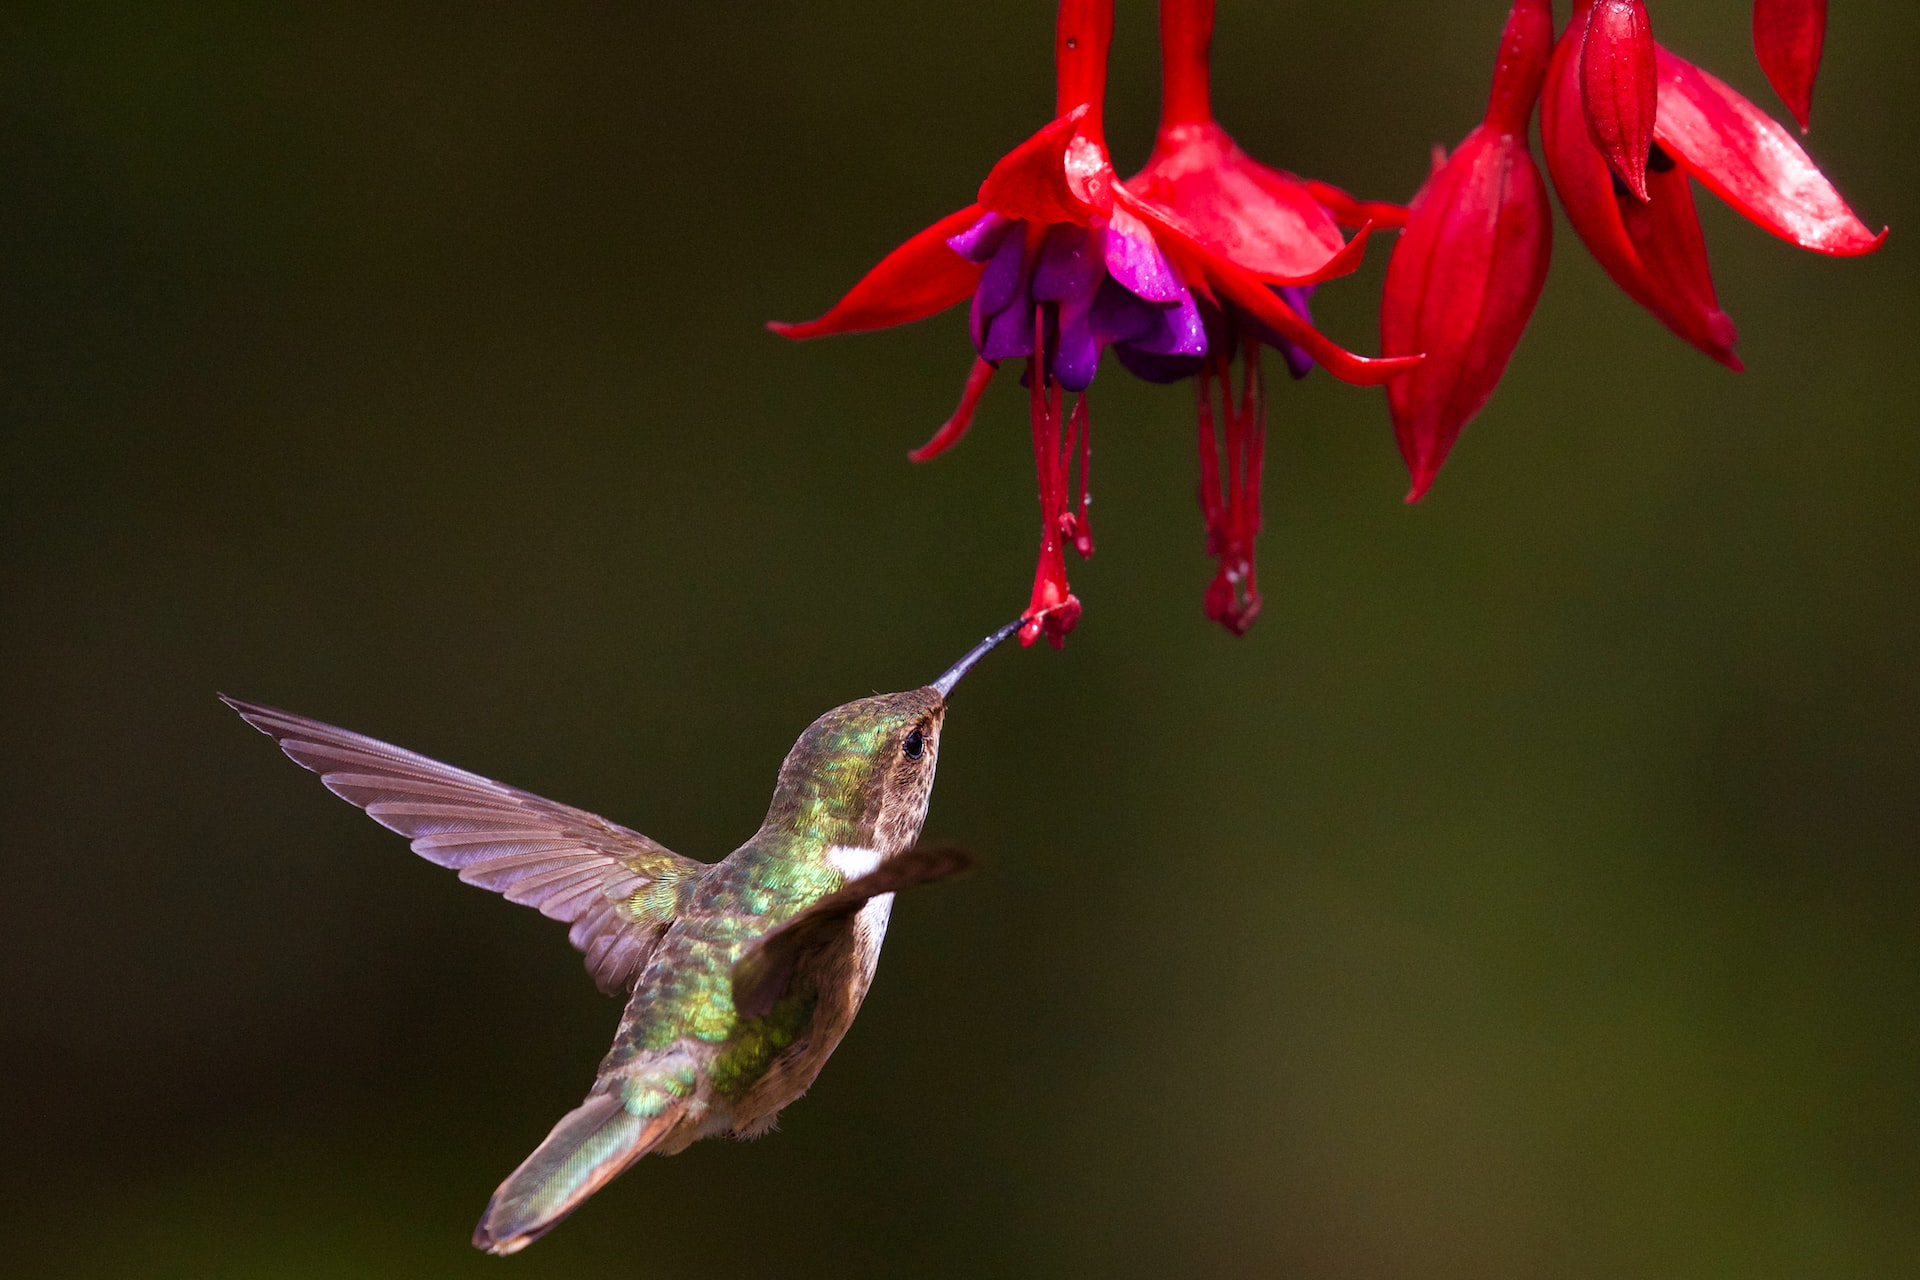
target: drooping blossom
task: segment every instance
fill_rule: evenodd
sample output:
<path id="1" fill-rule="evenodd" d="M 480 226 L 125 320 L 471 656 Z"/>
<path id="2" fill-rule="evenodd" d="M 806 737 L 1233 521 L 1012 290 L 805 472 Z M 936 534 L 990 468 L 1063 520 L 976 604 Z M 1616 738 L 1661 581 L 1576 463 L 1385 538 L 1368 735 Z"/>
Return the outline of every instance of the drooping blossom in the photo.
<path id="1" fill-rule="evenodd" d="M 1758 62 L 1773 88 L 1790 110 L 1804 134 L 1810 126 L 1811 96 L 1823 52 L 1828 0 L 1755 0 L 1752 18 L 1753 41 Z"/>
<path id="2" fill-rule="evenodd" d="M 1649 199 L 1643 203 L 1616 182 L 1586 131 L 1578 69 L 1591 0 L 1578 0 L 1573 18 L 1555 51 L 1542 100 L 1542 134 L 1550 176 L 1577 234 L 1616 284 L 1685 340 L 1736 371 L 1735 326 L 1718 305 L 1689 180 L 1697 180 L 1751 221 L 1799 247 L 1838 257 L 1874 252 L 1886 236 L 1868 230 L 1790 134 L 1742 96 L 1706 72 L 1656 46 L 1658 97 L 1647 175 Z"/>
<path id="3" fill-rule="evenodd" d="M 1840 256 L 1870 253 L 1880 245 L 1787 132 L 1717 80 L 1654 44 L 1644 0 L 1581 0 L 1556 44 L 1549 0 L 1512 0 L 1485 120 L 1448 156 L 1442 152 L 1408 211 L 1261 165 L 1247 157 L 1212 117 L 1207 81 L 1214 0 L 1162 0 L 1163 119 L 1148 164 L 1125 184 L 1116 178 L 1101 132 L 1111 0 L 1061 0 L 1056 27 L 1056 118 L 996 164 L 973 202 L 907 240 L 816 321 L 771 327 L 795 338 L 904 324 L 968 300 L 973 360 L 957 410 L 911 457 L 925 461 L 960 441 L 1001 363 L 1023 360 L 1042 516 L 1041 549 L 1021 642 L 1061 641 L 1081 613 L 1065 573 L 1066 548 L 1091 554 L 1087 469 L 1091 456 L 1087 391 L 1108 348 L 1125 368 L 1148 381 L 1195 379 L 1202 509 L 1216 573 L 1204 596 L 1206 614 L 1240 633 L 1261 609 L 1254 559 L 1267 434 L 1261 348 L 1278 349 L 1297 378 L 1317 364 L 1347 383 L 1388 386 L 1388 404 L 1416 500 L 1428 489 L 1463 427 L 1490 398 L 1538 301 L 1550 253 L 1551 217 L 1527 136 L 1537 100 L 1549 170 L 1576 231 L 1612 279 L 1690 343 L 1737 370 L 1734 329 L 1716 298 L 1690 184 L 1696 180 L 1768 230 L 1805 248 Z M 1383 292 L 1380 358 L 1355 356 L 1315 329 L 1308 304 L 1316 288 L 1355 266 L 1372 229 L 1405 225 Z M 1824 28 L 1825 0 L 1756 0 L 1753 32 L 1761 63 L 1804 126 Z"/>
<path id="4" fill-rule="evenodd" d="M 1413 482 L 1407 501 L 1417 501 L 1427 490 L 1462 429 L 1488 400 L 1518 343 L 1543 288 L 1551 250 L 1551 213 L 1544 182 L 1530 153 L 1529 123 L 1554 44 L 1549 0 L 1515 0 L 1504 29 L 1486 117 L 1432 173 L 1411 204 L 1409 220 L 1389 264 L 1381 311 L 1382 352 L 1426 352 L 1425 363 L 1386 386 L 1395 435 Z"/>
<path id="5" fill-rule="evenodd" d="M 1265 415 L 1259 348 L 1267 344 L 1279 350 L 1296 378 L 1314 366 L 1313 355 L 1274 326 L 1274 316 L 1288 313 L 1310 322 L 1308 300 L 1316 284 L 1354 269 L 1375 224 L 1400 225 L 1407 215 L 1399 205 L 1359 201 L 1338 188 L 1264 166 L 1246 155 L 1212 116 L 1209 61 L 1215 0 L 1161 0 L 1162 108 L 1154 149 L 1144 169 L 1126 181 L 1125 189 L 1163 223 L 1163 233 L 1238 265 L 1266 287 L 1255 309 L 1222 292 L 1202 288 L 1198 304 L 1208 339 L 1204 354 L 1162 353 L 1117 346 L 1115 355 L 1128 370 L 1151 382 L 1195 379 L 1200 469 L 1199 491 L 1209 554 L 1216 558 L 1217 570 L 1202 599 L 1206 615 L 1237 634 L 1244 633 L 1261 609 L 1253 545 L 1261 525 L 1260 490 L 1264 461 Z M 1350 241 L 1339 230 L 1343 221 L 1360 229 Z M 1204 279 L 1202 262 L 1189 268 Z"/>
<path id="6" fill-rule="evenodd" d="M 1589 136 L 1616 175 L 1640 201 L 1647 201 L 1646 166 L 1652 141 L 1657 100 L 1655 46 L 1644 0 L 1599 0 L 1590 8 L 1579 68 L 1582 99 Z"/>
<path id="7" fill-rule="evenodd" d="M 1260 270 L 1208 246 L 1126 191 L 1115 178 L 1104 142 L 1102 120 L 1107 54 L 1112 32 L 1112 0 L 1061 0 L 1056 28 L 1057 118 L 993 167 L 975 202 L 918 234 L 888 256 L 825 315 L 804 324 L 774 324 L 774 330 L 794 339 L 869 329 L 923 318 L 971 296 L 969 328 L 977 356 L 958 410 L 913 457 L 929 459 L 959 440 L 1000 361 L 1024 358 L 1042 502 L 1042 551 L 1022 644 L 1046 634 L 1056 646 L 1078 618 L 1079 607 L 1066 582 L 1063 545 L 1090 554 L 1084 462 L 1091 456 L 1084 403 L 1065 411 L 1063 393 L 1084 394 L 1107 346 L 1137 356 L 1199 359 L 1207 349 L 1196 293 L 1209 300 L 1223 294 L 1254 309 L 1265 323 L 1337 375 L 1360 384 L 1381 382 L 1407 363 L 1365 359 L 1336 346 L 1266 289 Z M 1076 461 L 1080 469 L 1080 495 L 1069 497 L 1067 478 Z"/>

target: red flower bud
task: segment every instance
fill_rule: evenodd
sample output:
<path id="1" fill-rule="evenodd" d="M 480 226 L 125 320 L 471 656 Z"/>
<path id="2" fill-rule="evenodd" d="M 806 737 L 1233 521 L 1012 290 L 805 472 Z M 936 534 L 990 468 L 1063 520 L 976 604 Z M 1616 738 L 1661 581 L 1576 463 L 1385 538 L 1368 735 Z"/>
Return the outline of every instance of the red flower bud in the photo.
<path id="1" fill-rule="evenodd" d="M 1591 254 L 1620 288 L 1696 348 L 1736 370 L 1742 367 L 1733 349 L 1737 336 L 1732 322 L 1719 307 L 1686 174 L 1663 153 L 1649 172 L 1648 200 L 1644 205 L 1619 185 L 1587 133 L 1577 67 L 1584 28 L 1578 11 L 1553 56 L 1541 105 L 1541 129 L 1548 168 L 1570 222 Z"/>
<path id="2" fill-rule="evenodd" d="M 1549 171 L 1576 232 L 1616 284 L 1691 344 L 1737 371 L 1734 326 L 1717 304 L 1689 182 L 1695 179 L 1760 227 L 1805 249 L 1837 256 L 1854 256 L 1875 251 L 1886 237 L 1864 225 L 1790 134 L 1750 102 L 1706 72 L 1656 46 L 1657 106 L 1648 171 L 1648 201 L 1642 206 L 1622 185 L 1616 191 L 1607 164 L 1587 133 L 1579 73 L 1586 4 L 1583 0 L 1553 56 L 1542 105 L 1542 131 Z"/>
<path id="3" fill-rule="evenodd" d="M 1592 6 L 1586 27 L 1580 65 L 1580 83 L 1588 133 L 1611 167 L 1638 199 L 1647 200 L 1646 172 L 1649 149 L 1653 140 L 1657 97 L 1655 47 L 1643 0 L 1600 0 Z"/>
<path id="4" fill-rule="evenodd" d="M 1811 96 L 1823 50 L 1827 10 L 1826 0 L 1755 0 L 1752 24 L 1756 58 L 1769 81 L 1805 133 L 1810 123 Z"/>
<path id="5" fill-rule="evenodd" d="M 1515 0 L 1505 27 L 1487 117 L 1432 174 L 1411 204 L 1408 222 L 1389 264 L 1381 315 L 1382 350 L 1385 357 L 1425 352 L 1425 362 L 1387 384 L 1388 401 L 1399 445 L 1412 477 L 1409 502 L 1423 496 L 1461 430 L 1490 397 L 1532 313 L 1544 283 L 1551 248 L 1551 220 L 1545 185 L 1528 149 L 1527 128 L 1554 43 L 1549 0 Z"/>

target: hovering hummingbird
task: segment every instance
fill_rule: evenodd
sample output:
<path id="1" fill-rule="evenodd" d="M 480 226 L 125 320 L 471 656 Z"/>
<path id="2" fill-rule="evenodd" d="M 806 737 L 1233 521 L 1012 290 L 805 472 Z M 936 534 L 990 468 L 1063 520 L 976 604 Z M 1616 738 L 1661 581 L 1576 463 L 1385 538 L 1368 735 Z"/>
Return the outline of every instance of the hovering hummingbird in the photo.
<path id="1" fill-rule="evenodd" d="M 1019 619 L 984 639 L 934 682 L 916 690 L 863 698 L 825 713 L 802 734 L 781 765 L 767 819 L 750 839 L 718 864 L 699 863 L 606 819 L 311 719 L 222 696 L 222 700 L 337 794 L 410 841 L 417 854 L 565 924 L 601 990 L 629 996 L 617 1033 L 589 1094 L 496 1190 L 473 1236 L 475 1246 L 505 1256 L 526 1247 L 644 1154 L 673 1154 L 710 1135 L 757 1138 L 809 1087 L 849 1027 L 872 981 L 895 892 L 950 876 L 972 861 L 960 850 L 915 847 L 929 804 L 948 696 L 970 667 L 1022 625 Z"/>

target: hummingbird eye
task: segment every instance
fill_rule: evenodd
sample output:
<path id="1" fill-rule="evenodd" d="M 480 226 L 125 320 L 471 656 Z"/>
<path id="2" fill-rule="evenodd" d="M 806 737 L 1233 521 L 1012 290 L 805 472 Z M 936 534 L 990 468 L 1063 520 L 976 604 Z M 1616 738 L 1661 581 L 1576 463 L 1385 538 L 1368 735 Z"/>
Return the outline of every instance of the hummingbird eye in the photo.
<path id="1" fill-rule="evenodd" d="M 916 726 L 904 739 L 902 749 L 907 758 L 911 760 L 917 760 L 921 758 L 924 750 L 924 738 L 921 729 Z"/>

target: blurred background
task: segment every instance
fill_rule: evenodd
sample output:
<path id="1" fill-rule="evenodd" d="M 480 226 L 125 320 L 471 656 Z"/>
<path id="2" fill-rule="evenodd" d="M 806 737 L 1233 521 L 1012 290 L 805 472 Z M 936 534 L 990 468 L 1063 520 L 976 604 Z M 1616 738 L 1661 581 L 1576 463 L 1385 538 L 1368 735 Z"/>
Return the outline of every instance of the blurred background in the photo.
<path id="1" fill-rule="evenodd" d="M 1273 395 L 1261 622 L 1241 641 L 1204 622 L 1189 393 L 1106 375 L 1095 389 L 1098 556 L 1072 572 L 1089 612 L 1065 650 L 999 653 L 956 699 L 928 834 L 981 850 L 981 872 L 902 902 L 868 1009 L 815 1088 L 772 1138 L 643 1163 L 511 1265 L 475 1255 L 466 1238 L 491 1189 L 583 1094 L 616 1019 L 553 923 L 456 882 L 322 789 L 213 700 L 217 689 L 302 710 L 612 816 L 699 858 L 721 857 L 758 824 L 780 756 L 813 715 L 851 697 L 923 683 L 1026 600 L 1037 528 L 1022 395 L 996 386 L 965 446 L 921 468 L 904 458 L 950 410 L 969 360 L 961 313 L 873 336 L 790 346 L 759 326 L 817 313 L 898 240 L 952 208 L 1052 107 L 1049 4 L 435 4 L 11 4 L 0 17 L 0 679 L 0 974 L 0 1221 L 14 1273 L 33 1276 L 1166 1275 L 1361 1277 L 1882 1277 L 1920 1273 L 1920 676 L 1920 360 L 1915 359 L 1919 13 L 1897 0 L 1836 5 L 1810 146 L 1867 221 L 1896 227 L 1878 259 L 1833 262 L 1789 249 L 1701 196 L 1720 288 L 1751 371 L 1735 377 L 1682 345 L 1610 286 L 1562 222 L 1548 292 L 1503 387 L 1414 509 L 1379 395 L 1316 376 Z M 1220 117 L 1256 157 L 1397 200 L 1480 116 L 1504 4 L 1222 2 L 1215 74 Z M 1157 102 L 1152 6 L 1126 0 L 1114 52 L 1110 132 L 1123 174 L 1144 159 Z M 1749 50 L 1745 2 L 1652 6 L 1661 38 L 1777 111 Z M 1381 252 L 1314 303 L 1332 335 L 1371 351 Z"/>

